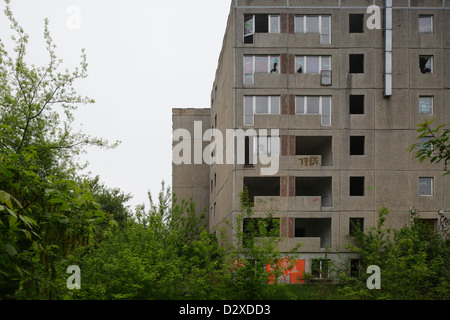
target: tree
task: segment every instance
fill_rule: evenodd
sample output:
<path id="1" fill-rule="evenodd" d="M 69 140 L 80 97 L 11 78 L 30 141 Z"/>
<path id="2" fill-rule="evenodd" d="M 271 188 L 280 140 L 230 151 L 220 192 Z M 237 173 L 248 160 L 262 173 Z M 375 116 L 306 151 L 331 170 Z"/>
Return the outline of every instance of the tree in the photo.
<path id="1" fill-rule="evenodd" d="M 431 163 L 437 163 L 444 162 L 444 170 L 446 171 L 445 175 L 450 174 L 450 170 L 448 168 L 448 163 L 450 160 L 450 129 L 445 127 L 446 125 L 439 126 L 433 129 L 432 127 L 434 120 L 429 121 L 425 120 L 424 122 L 418 125 L 418 131 L 420 134 L 417 140 L 418 141 L 409 148 L 410 153 L 416 150 L 416 158 L 418 158 L 421 163 L 427 159 L 429 159 Z"/>
<path id="2" fill-rule="evenodd" d="M 450 285 L 449 281 L 450 269 L 450 241 L 445 241 L 440 235 L 423 223 L 417 213 L 412 215 L 410 224 L 398 230 L 384 227 L 385 220 L 390 211 L 383 207 L 379 212 L 378 225 L 365 232 L 358 229 L 353 237 L 355 243 L 348 245 L 349 249 L 361 255 L 360 277 L 352 277 L 345 273 L 341 274 L 342 286 L 339 291 L 347 297 L 361 299 L 450 299 Z M 367 268 L 373 264 L 381 268 L 381 290 L 369 290 L 365 284 L 369 275 L 365 273 Z"/>
<path id="3" fill-rule="evenodd" d="M 5 16 L 9 19 L 14 47 L 13 53 L 9 54 L 2 40 L 0 40 L 0 229 L 0 287 L 5 288 L 0 294 L 0 298 L 11 297 L 56 298 L 59 294 L 53 284 L 62 275 L 56 271 L 58 263 L 77 248 L 88 243 L 98 221 L 112 221 L 95 200 L 88 183 L 78 177 L 78 169 L 82 167 L 77 161 L 77 157 L 87 145 L 110 148 L 115 147 L 118 143 L 110 144 L 104 139 L 94 138 L 74 130 L 72 126 L 74 119 L 73 112 L 78 105 L 92 103 L 92 99 L 80 96 L 74 88 L 75 81 L 87 77 L 86 55 L 82 49 L 80 65 L 73 71 L 60 71 L 63 61 L 57 59 L 55 52 L 56 47 L 50 35 L 48 19 L 44 24 L 44 39 L 49 57 L 48 65 L 40 67 L 27 64 L 26 58 L 29 36 L 14 18 L 10 5 L 10 0 L 5 0 Z"/>

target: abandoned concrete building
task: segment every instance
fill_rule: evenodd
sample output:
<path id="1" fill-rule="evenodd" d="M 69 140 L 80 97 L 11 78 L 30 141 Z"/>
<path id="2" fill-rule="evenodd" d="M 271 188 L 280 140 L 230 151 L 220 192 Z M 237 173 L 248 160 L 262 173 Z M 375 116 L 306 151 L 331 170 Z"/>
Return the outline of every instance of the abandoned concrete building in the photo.
<path id="1" fill-rule="evenodd" d="M 268 209 L 275 210 L 274 219 L 278 219 L 282 250 L 287 251 L 299 242 L 302 262 L 299 272 L 312 272 L 312 266 L 325 269 L 324 258 L 348 263 L 351 268 L 358 264 L 358 256 L 345 248 L 354 225 L 365 230 L 376 225 L 379 210 L 384 206 L 390 211 L 386 224 L 398 229 L 410 222 L 412 209 L 418 211 L 424 222 L 437 229 L 442 215 L 450 215 L 450 176 L 443 176 L 444 164 L 419 163 L 407 149 L 418 138 L 417 125 L 429 118 L 440 124 L 450 123 L 450 0 L 233 0 L 211 95 L 211 107 L 203 109 L 173 109 L 173 130 L 185 128 L 204 149 L 210 142 L 201 139 L 208 128 L 223 132 L 223 150 L 232 142 L 225 134 L 227 129 L 255 130 L 256 136 L 246 136 L 244 145 L 245 162 L 191 162 L 173 164 L 172 187 L 179 199 L 193 197 L 198 209 L 206 207 L 210 231 L 228 227 L 223 221 L 233 220 L 240 210 L 239 194 L 246 185 L 257 217 L 263 217 Z M 270 175 L 261 174 L 262 164 L 249 161 L 252 157 L 268 153 L 279 157 L 278 172 Z M 279 131 L 278 136 L 259 139 L 257 132 L 262 129 Z M 328 277 L 326 270 L 321 270 L 316 277 Z M 233 145 L 232 152 L 238 152 L 239 144 Z M 232 230 L 226 228 L 228 237 L 233 237 Z M 174 137 L 174 147 L 180 142 Z"/>

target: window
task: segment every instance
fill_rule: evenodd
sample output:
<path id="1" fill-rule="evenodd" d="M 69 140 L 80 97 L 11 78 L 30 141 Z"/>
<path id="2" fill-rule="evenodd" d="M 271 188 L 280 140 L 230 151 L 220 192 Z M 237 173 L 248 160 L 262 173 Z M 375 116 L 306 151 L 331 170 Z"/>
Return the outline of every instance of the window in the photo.
<path id="1" fill-rule="evenodd" d="M 245 187 L 247 187 L 249 196 L 250 202 L 254 202 L 254 196 L 280 196 L 280 177 L 245 177 L 243 182 Z"/>
<path id="2" fill-rule="evenodd" d="M 350 276 L 354 278 L 359 278 L 361 274 L 361 259 L 350 259 Z"/>
<path id="3" fill-rule="evenodd" d="M 322 72 L 322 71 L 326 71 L 331 70 L 331 56 L 295 56 L 295 67 L 296 73 L 303 74 L 301 73 L 310 74 L 318 74 Z"/>
<path id="4" fill-rule="evenodd" d="M 279 15 L 255 14 L 257 15 L 244 15 L 244 44 L 253 44 L 254 38 L 255 33 L 280 33 L 280 19 Z"/>
<path id="5" fill-rule="evenodd" d="M 333 190 L 332 189 L 332 177 L 295 177 L 295 197 L 320 197 L 321 201 L 321 207 L 332 207 Z"/>
<path id="6" fill-rule="evenodd" d="M 419 64 L 420 72 L 423 74 L 432 74 L 433 72 L 433 56 L 419 56 Z"/>
<path id="7" fill-rule="evenodd" d="M 245 139 L 245 165 L 253 166 L 256 162 L 256 156 L 261 155 L 269 156 L 274 155 L 280 155 L 280 137 L 264 136 L 252 137 L 246 136 Z"/>
<path id="8" fill-rule="evenodd" d="M 349 32 L 352 33 L 363 33 L 364 31 L 364 14 L 350 14 L 349 17 Z"/>
<path id="9" fill-rule="evenodd" d="M 350 177 L 350 196 L 364 196 L 364 186 L 365 178 L 363 177 Z"/>
<path id="10" fill-rule="evenodd" d="M 420 96 L 419 99 L 419 114 L 426 115 L 432 115 L 433 113 L 433 97 L 431 96 Z"/>
<path id="11" fill-rule="evenodd" d="M 420 150 L 425 150 L 431 152 L 433 151 L 433 145 L 431 142 L 432 137 L 422 137 L 418 139 L 419 143 Z M 432 153 L 431 154 L 432 156 Z"/>
<path id="12" fill-rule="evenodd" d="M 350 139 L 350 155 L 364 155 L 365 153 L 365 137 L 363 136 L 351 136 Z"/>
<path id="13" fill-rule="evenodd" d="M 423 177 L 419 178 L 419 195 L 422 196 L 432 196 L 433 194 L 433 178 L 429 177 Z"/>
<path id="14" fill-rule="evenodd" d="M 331 16 L 327 15 L 320 15 L 316 16 L 308 15 L 295 15 L 294 32 L 297 33 L 320 33 L 320 44 L 331 44 Z"/>
<path id="15" fill-rule="evenodd" d="M 365 96 L 363 95 L 350 95 L 350 100 L 349 98 L 350 106 L 350 114 L 355 114 L 353 115 L 360 114 L 364 114 L 364 110 Z"/>
<path id="16" fill-rule="evenodd" d="M 350 54 L 349 57 L 349 72 L 352 73 L 364 73 L 364 54 Z"/>
<path id="17" fill-rule="evenodd" d="M 311 273 L 314 278 L 321 279 L 325 279 L 329 277 L 329 272 L 331 268 L 331 260 L 329 259 L 312 259 L 311 262 Z"/>
<path id="18" fill-rule="evenodd" d="M 253 242 L 253 238 L 264 237 L 280 237 L 280 218 L 243 218 L 243 243 L 244 247 L 250 246 Z"/>
<path id="19" fill-rule="evenodd" d="M 294 236 L 298 238 L 306 237 L 311 238 L 320 238 L 320 247 L 322 248 L 331 247 L 331 239 L 332 235 L 331 230 L 331 218 L 295 218 L 295 223 Z"/>
<path id="20" fill-rule="evenodd" d="M 250 126 L 254 125 L 254 114 L 280 114 L 280 96 L 244 96 L 244 124 Z"/>
<path id="21" fill-rule="evenodd" d="M 296 106 L 296 114 L 299 115 L 305 114 L 308 115 L 321 115 L 322 117 L 321 122 L 322 126 L 331 126 L 331 96 L 296 96 L 295 102 Z"/>
<path id="22" fill-rule="evenodd" d="M 352 237 L 357 235 L 358 233 L 359 232 L 363 232 L 364 230 L 364 218 L 350 218 L 349 221 L 349 235 L 352 236 Z"/>
<path id="23" fill-rule="evenodd" d="M 433 15 L 420 15 L 419 18 L 419 33 L 424 34 L 431 34 L 434 32 L 433 23 Z"/>
<path id="24" fill-rule="evenodd" d="M 257 73 L 276 73 L 276 74 L 280 73 L 280 60 L 279 56 L 244 56 L 244 84 L 248 85 L 250 84 L 254 84 L 254 74 Z"/>

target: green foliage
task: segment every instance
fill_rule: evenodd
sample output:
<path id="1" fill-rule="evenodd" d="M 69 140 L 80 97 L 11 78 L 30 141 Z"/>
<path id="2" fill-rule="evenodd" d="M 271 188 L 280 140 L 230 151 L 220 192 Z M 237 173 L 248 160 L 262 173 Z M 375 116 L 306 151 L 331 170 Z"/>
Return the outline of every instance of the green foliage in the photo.
<path id="1" fill-rule="evenodd" d="M 416 149 L 416 157 L 421 163 L 428 159 L 429 159 L 431 163 L 437 163 L 444 162 L 446 174 L 444 175 L 450 174 L 447 166 L 450 159 L 450 146 L 449 142 L 450 136 L 450 129 L 444 127 L 447 125 L 439 126 L 433 129 L 432 127 L 434 120 L 429 121 L 425 119 L 423 123 L 419 124 L 417 130 L 420 134 L 417 140 L 425 138 L 428 140 L 424 143 L 418 142 L 412 145 L 408 150 L 412 152 Z"/>
<path id="2" fill-rule="evenodd" d="M 359 231 L 354 237 L 355 243 L 348 246 L 352 251 L 357 252 L 361 255 L 361 278 L 353 278 L 344 273 L 341 275 L 342 287 L 339 292 L 348 297 L 360 299 L 450 299 L 450 269 L 450 250 L 449 241 L 444 241 L 441 236 L 422 223 L 419 216 L 413 215 L 410 225 L 404 227 L 399 230 L 394 230 L 384 227 L 385 219 L 389 212 L 386 208 L 382 208 L 379 213 L 378 225 L 365 233 Z M 366 282 L 369 275 L 364 272 L 371 265 L 378 265 L 381 270 L 381 290 L 367 290 Z"/>
<path id="3" fill-rule="evenodd" d="M 112 221 L 111 217 L 100 206 L 94 197 L 89 184 L 77 176 L 77 169 L 82 167 L 75 161 L 85 146 L 115 147 L 104 140 L 90 137 L 80 132 L 74 133 L 72 126 L 74 119 L 72 112 L 81 104 L 92 103 L 92 99 L 79 96 L 74 89 L 75 80 L 87 77 L 86 55 L 82 52 L 80 66 L 73 71 L 59 71 L 63 63 L 55 57 L 55 46 L 49 32 L 47 19 L 44 26 L 44 39 L 49 57 L 48 65 L 40 67 L 27 64 L 26 57 L 29 38 L 12 14 L 9 0 L 5 0 L 5 15 L 9 21 L 14 45 L 13 53 L 9 54 L 0 39 L 0 249 L 0 299 L 13 298 L 54 299 L 67 292 L 58 287 L 65 273 L 59 270 L 66 257 L 78 248 L 87 245 L 98 226 Z"/>

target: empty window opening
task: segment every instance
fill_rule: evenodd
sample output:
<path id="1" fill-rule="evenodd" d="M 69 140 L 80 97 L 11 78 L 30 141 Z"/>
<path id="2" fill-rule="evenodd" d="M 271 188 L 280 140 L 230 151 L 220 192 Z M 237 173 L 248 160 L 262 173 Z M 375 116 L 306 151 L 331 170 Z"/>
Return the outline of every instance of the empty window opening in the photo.
<path id="1" fill-rule="evenodd" d="M 304 197 L 321 197 L 321 207 L 332 207 L 332 177 L 295 177 L 295 196 Z"/>
<path id="2" fill-rule="evenodd" d="M 320 155 L 322 159 L 322 166 L 332 166 L 332 136 L 296 136 L 296 155 L 303 156 Z"/>
<path id="3" fill-rule="evenodd" d="M 364 73 L 364 54 L 350 54 L 349 57 L 349 72 L 352 73 Z"/>
<path id="4" fill-rule="evenodd" d="M 264 136 L 245 136 L 245 165 L 249 165 L 254 166 L 257 162 L 257 157 L 262 155 L 265 156 L 280 155 L 280 144 L 281 142 L 280 137 Z"/>
<path id="5" fill-rule="evenodd" d="M 437 231 L 438 227 L 438 219 L 425 219 L 421 218 L 417 221 L 419 221 L 425 229 L 426 232 L 430 233 L 434 233 Z"/>
<path id="6" fill-rule="evenodd" d="M 350 276 L 354 278 L 359 278 L 361 275 L 361 259 L 350 259 Z"/>
<path id="7" fill-rule="evenodd" d="M 331 247 L 331 218 L 295 218 L 295 237 L 318 237 L 321 239 L 320 244 L 320 248 Z"/>
<path id="8" fill-rule="evenodd" d="M 363 177 L 350 177 L 350 196 L 364 196 L 364 192 L 365 178 Z"/>
<path id="9" fill-rule="evenodd" d="M 350 218 L 349 221 L 349 235 L 353 237 L 357 235 L 359 233 L 364 231 L 364 218 Z"/>
<path id="10" fill-rule="evenodd" d="M 434 32 L 433 29 L 433 15 L 420 15 L 419 18 L 419 33 L 424 34 L 431 34 Z"/>
<path id="11" fill-rule="evenodd" d="M 250 202 L 254 202 L 255 196 L 280 196 L 280 177 L 244 177 L 244 186 L 248 188 L 248 193 Z"/>
<path id="12" fill-rule="evenodd" d="M 349 103 L 350 109 L 350 114 L 355 114 L 353 115 L 360 114 L 364 114 L 365 96 L 363 95 L 350 95 Z"/>
<path id="13" fill-rule="evenodd" d="M 363 33 L 364 31 L 364 14 L 350 14 L 349 17 L 349 32 L 352 33 Z"/>
<path id="14" fill-rule="evenodd" d="M 364 155 L 365 153 L 365 137 L 363 136 L 351 136 L 350 139 L 350 155 Z"/>
<path id="15" fill-rule="evenodd" d="M 311 274 L 314 278 L 319 279 L 325 279 L 329 278 L 329 276 L 331 269 L 331 260 L 329 259 L 312 259 L 311 262 Z"/>
<path id="16" fill-rule="evenodd" d="M 432 74 L 433 72 L 433 56 L 420 56 L 419 59 L 419 64 L 420 72 L 423 74 Z"/>
<path id="17" fill-rule="evenodd" d="M 423 177 L 419 178 L 419 195 L 422 196 L 432 196 L 433 194 L 433 178 L 429 177 Z"/>
<path id="18" fill-rule="evenodd" d="M 252 243 L 254 238 L 273 237 L 280 237 L 280 218 L 243 218 L 243 243 L 244 247 L 249 247 Z"/>

